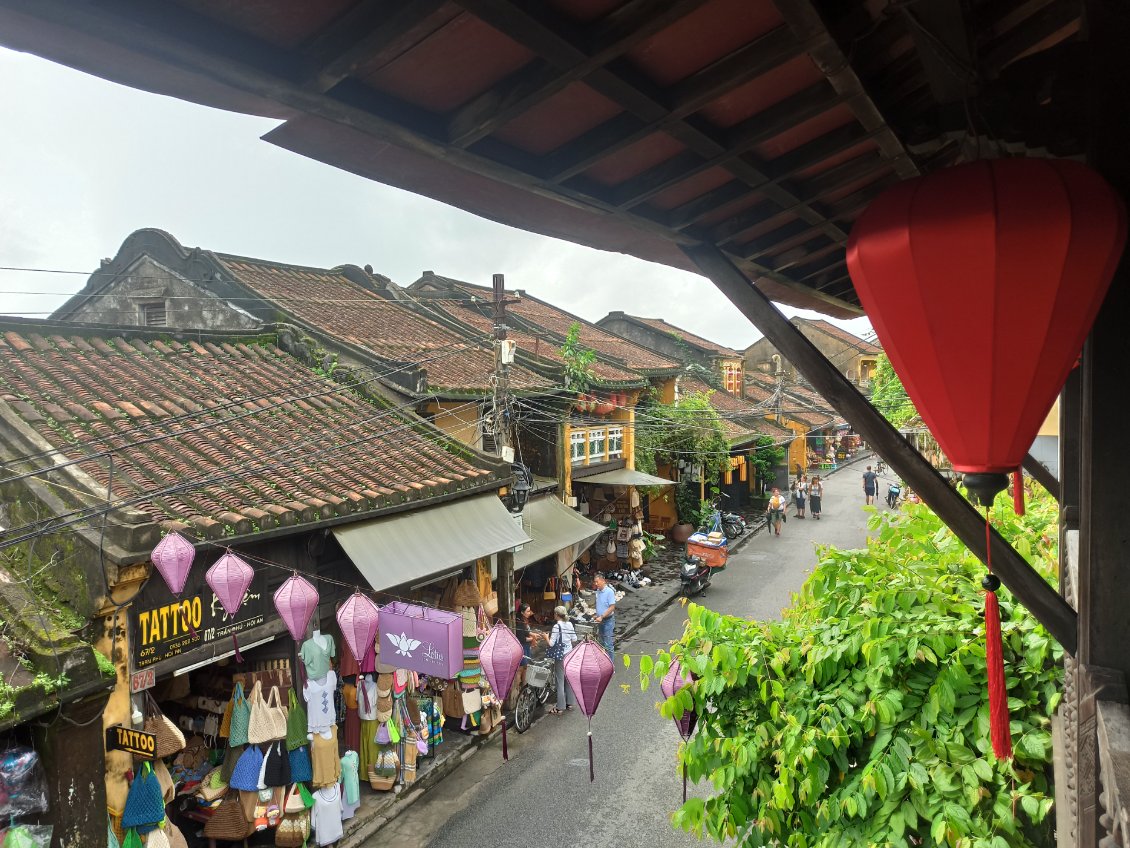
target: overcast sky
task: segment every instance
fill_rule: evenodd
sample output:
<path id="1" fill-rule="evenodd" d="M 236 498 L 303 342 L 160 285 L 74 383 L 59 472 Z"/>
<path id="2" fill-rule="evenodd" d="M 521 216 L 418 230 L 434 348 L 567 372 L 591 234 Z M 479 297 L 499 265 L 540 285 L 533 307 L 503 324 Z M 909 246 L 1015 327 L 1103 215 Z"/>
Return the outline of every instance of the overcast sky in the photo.
<path id="1" fill-rule="evenodd" d="M 283 150 L 260 140 L 278 122 L 220 111 L 119 86 L 33 56 L 0 50 L 0 266 L 82 272 L 65 274 L 0 270 L 0 313 L 43 316 L 51 312 L 137 228 L 166 229 L 184 245 L 290 263 L 326 267 L 347 263 L 368 265 L 406 286 L 425 270 L 489 286 L 492 273 L 505 273 L 508 288 L 520 288 L 594 322 L 612 309 L 667 320 L 695 333 L 741 350 L 762 335 L 703 277 L 618 254 L 603 252 L 494 223 L 424 197 L 379 184 Z M 836 323 L 862 336 L 871 329 L 865 319 Z M 818 315 L 785 307 L 786 315 Z"/>

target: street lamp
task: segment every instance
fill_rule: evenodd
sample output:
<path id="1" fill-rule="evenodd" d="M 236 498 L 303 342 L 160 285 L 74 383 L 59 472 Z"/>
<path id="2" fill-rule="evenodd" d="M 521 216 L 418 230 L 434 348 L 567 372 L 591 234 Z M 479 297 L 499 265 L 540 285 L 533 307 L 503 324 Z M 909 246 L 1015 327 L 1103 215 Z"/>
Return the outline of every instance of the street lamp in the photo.
<path id="1" fill-rule="evenodd" d="M 521 513 L 528 501 L 532 488 L 532 475 L 529 468 L 522 463 L 513 463 L 511 467 L 514 479 L 509 492 L 505 499 L 506 504 L 509 510 L 514 513 Z"/>

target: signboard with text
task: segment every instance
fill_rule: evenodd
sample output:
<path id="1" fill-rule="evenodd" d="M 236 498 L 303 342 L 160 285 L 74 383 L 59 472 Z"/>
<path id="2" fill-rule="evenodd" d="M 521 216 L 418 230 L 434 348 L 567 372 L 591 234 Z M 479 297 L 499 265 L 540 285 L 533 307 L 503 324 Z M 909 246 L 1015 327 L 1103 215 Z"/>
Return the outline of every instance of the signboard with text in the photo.
<path id="1" fill-rule="evenodd" d="M 156 734 L 137 730 L 119 725 L 106 728 L 106 751 L 123 751 L 135 754 L 143 758 L 150 759 L 155 758 L 156 742 Z"/>
<path id="2" fill-rule="evenodd" d="M 130 612 L 131 640 L 133 669 L 140 670 L 263 624 L 272 607 L 267 591 L 266 572 L 258 570 L 234 619 L 226 619 L 223 607 L 204 579 L 205 569 L 196 567 L 190 574 L 180 599 L 173 597 L 163 580 L 152 579 L 133 602 Z"/>

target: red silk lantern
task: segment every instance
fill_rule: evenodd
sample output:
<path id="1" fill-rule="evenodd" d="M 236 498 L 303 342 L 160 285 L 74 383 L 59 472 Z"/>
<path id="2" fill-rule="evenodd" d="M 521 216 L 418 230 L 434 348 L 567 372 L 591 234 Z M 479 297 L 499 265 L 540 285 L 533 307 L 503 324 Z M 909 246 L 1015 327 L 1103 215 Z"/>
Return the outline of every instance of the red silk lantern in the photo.
<path id="1" fill-rule="evenodd" d="M 588 638 L 575 646 L 564 658 L 564 669 L 565 675 L 580 709 L 589 721 L 588 742 L 590 769 L 590 783 L 595 779 L 593 760 L 593 747 L 591 727 L 591 719 L 594 715 L 605 690 L 612 677 L 614 670 L 611 660 L 604 648 Z"/>
<path id="2" fill-rule="evenodd" d="M 358 591 L 353 594 L 337 611 L 336 616 L 344 640 L 355 658 L 363 658 L 369 647 L 373 645 L 378 632 L 379 614 L 376 604 Z"/>
<path id="3" fill-rule="evenodd" d="M 666 698 L 672 698 L 682 689 L 693 683 L 694 677 L 689 673 L 684 672 L 678 660 L 672 659 L 670 668 L 661 681 L 660 689 Z M 680 736 L 684 742 L 688 741 L 693 733 L 697 720 L 697 713 L 692 710 L 685 710 L 681 716 L 674 719 Z M 683 785 L 683 801 L 686 802 L 686 768 L 684 763 L 682 767 Z"/>
<path id="4" fill-rule="evenodd" d="M 987 507 L 1007 485 L 1007 473 L 1019 467 L 1076 359 L 1096 317 L 1124 247 L 1127 214 L 1120 198 L 1098 174 L 1078 162 L 1042 159 L 1003 159 L 975 162 L 900 183 L 879 196 L 858 219 L 848 243 L 847 265 L 857 293 L 906 391 L 974 498 Z M 986 646 L 993 749 L 998 758 L 1011 756 L 996 590 L 999 579 L 986 575 Z"/>
<path id="5" fill-rule="evenodd" d="M 505 701 L 523 657 L 523 647 L 517 638 L 504 623 L 499 622 L 493 626 L 479 648 L 479 659 L 483 675 L 486 677 L 496 697 L 500 703 Z M 508 760 L 508 756 L 505 714 L 502 718 L 502 744 L 504 760 Z"/>
<path id="6" fill-rule="evenodd" d="M 206 581 L 220 601 L 228 617 L 234 617 L 242 604 L 244 596 L 254 577 L 254 571 L 243 559 L 228 551 L 206 572 Z"/>
<path id="7" fill-rule="evenodd" d="M 275 607 L 295 641 L 302 641 L 319 600 L 319 594 L 313 584 L 303 577 L 295 573 L 285 581 L 275 592 L 273 598 Z"/>

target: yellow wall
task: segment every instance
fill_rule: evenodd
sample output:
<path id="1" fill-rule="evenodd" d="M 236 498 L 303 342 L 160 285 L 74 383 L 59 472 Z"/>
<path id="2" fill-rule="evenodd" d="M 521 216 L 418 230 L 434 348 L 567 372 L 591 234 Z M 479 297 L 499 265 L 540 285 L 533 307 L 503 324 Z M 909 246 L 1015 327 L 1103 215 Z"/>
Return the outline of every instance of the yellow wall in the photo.
<path id="1" fill-rule="evenodd" d="M 635 419 L 635 405 L 638 400 L 639 392 L 631 392 L 626 408 L 617 408 L 600 423 L 595 423 L 591 427 L 574 427 L 568 422 L 563 423 L 562 438 L 564 465 L 561 483 L 566 496 L 572 496 L 572 469 L 574 464 L 571 458 L 571 437 L 573 432 L 591 429 L 606 429 L 610 426 L 620 425 L 623 429 L 623 442 L 622 455 L 617 459 L 624 459 L 626 469 L 635 469 L 634 455 L 635 443 L 634 423 Z M 605 456 L 588 456 L 589 444 L 586 436 L 585 444 L 586 456 L 584 462 L 575 463 L 580 467 L 607 461 L 607 440 Z"/>
<path id="2" fill-rule="evenodd" d="M 802 473 L 806 473 L 808 468 L 807 447 L 807 426 L 787 420 L 777 421 L 795 434 L 788 447 L 787 456 L 787 467 L 790 475 L 796 474 L 796 466 L 800 466 Z M 775 420 L 773 416 L 767 416 L 771 420 Z"/>
<path id="3" fill-rule="evenodd" d="M 1041 426 L 1038 432 L 1037 436 L 1059 436 L 1059 417 L 1060 413 L 1059 400 L 1057 398 L 1044 422 Z"/>
<path id="4" fill-rule="evenodd" d="M 469 406 L 465 403 L 443 402 L 430 404 L 427 411 L 434 414 L 433 424 L 444 432 L 462 443 L 472 447 L 480 448 L 479 437 L 479 411 L 477 406 Z"/>

